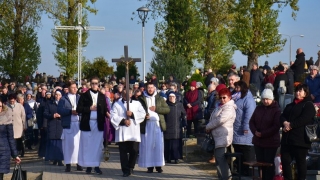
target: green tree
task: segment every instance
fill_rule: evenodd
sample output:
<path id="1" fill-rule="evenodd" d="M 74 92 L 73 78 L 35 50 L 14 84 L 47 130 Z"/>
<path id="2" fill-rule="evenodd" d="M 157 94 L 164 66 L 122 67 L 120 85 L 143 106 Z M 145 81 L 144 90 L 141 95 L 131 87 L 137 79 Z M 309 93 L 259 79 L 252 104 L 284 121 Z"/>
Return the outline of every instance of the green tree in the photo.
<path id="1" fill-rule="evenodd" d="M 103 58 L 105 57 L 97 57 L 96 59 L 95 57 L 92 63 L 90 61 L 86 61 L 82 64 L 83 66 L 83 74 L 85 78 L 90 78 L 94 76 L 96 76 L 102 79 L 104 79 L 106 76 L 114 74 L 113 73 L 113 67 L 111 66 L 109 66 L 108 62 Z"/>
<path id="2" fill-rule="evenodd" d="M 126 64 L 123 62 L 117 62 L 116 65 L 117 65 L 116 72 L 113 73 L 116 75 L 117 79 L 118 80 L 122 78 L 123 77 L 125 77 L 126 71 Z M 129 77 L 133 75 L 136 79 L 141 75 L 138 73 L 138 69 L 135 63 L 136 62 L 130 62 L 129 65 Z"/>
<path id="3" fill-rule="evenodd" d="M 170 75 L 172 75 L 178 80 L 184 80 L 186 76 L 190 73 L 191 68 L 190 67 L 186 62 L 184 57 L 175 54 L 171 54 L 171 52 L 163 51 L 156 51 L 154 56 L 151 62 L 151 66 L 150 70 L 152 74 L 156 74 L 158 78 L 159 77 L 165 77 L 165 79 L 169 78 Z"/>
<path id="4" fill-rule="evenodd" d="M 277 51 L 280 52 L 286 40 L 281 40 L 278 30 L 280 23 L 277 19 L 278 17 L 279 9 L 273 8 L 273 1 L 267 0 L 239 0 L 236 4 L 234 9 L 235 15 L 235 21 L 233 25 L 232 31 L 230 35 L 230 41 L 235 48 L 240 51 L 245 55 L 248 56 L 248 60 L 247 64 L 249 69 L 251 69 L 253 63 L 258 63 L 258 57 L 263 55 L 267 55 Z M 295 17 L 295 12 L 299 9 L 297 5 L 298 0 L 288 0 L 284 6 L 290 4 L 293 11 L 293 17 Z M 281 3 L 279 6 L 283 6 Z"/>
<path id="5" fill-rule="evenodd" d="M 230 8 L 234 5 L 234 0 L 220 0 L 216 1 L 208 0 L 198 0 L 199 12 L 201 16 L 203 27 L 203 37 L 204 41 L 201 46 L 198 52 L 201 56 L 204 63 L 204 68 L 207 69 L 211 68 L 215 71 L 220 70 L 223 66 L 228 65 L 232 63 L 232 57 L 233 53 L 232 47 L 229 42 L 228 35 L 228 30 L 233 20 L 233 16 L 230 12 Z"/>
<path id="6" fill-rule="evenodd" d="M 40 1 L 38 0 L 31 1 L 27 0 L 21 0 L 19 1 L 13 0 L 0 1 L 0 11 L 2 14 L 2 18 L 0 22 L 0 70 L 4 76 L 8 77 L 12 80 L 16 80 L 21 81 L 27 76 L 32 75 L 36 70 L 41 61 L 40 56 L 40 47 L 38 43 L 38 39 L 37 34 L 35 30 L 40 24 L 40 16 L 41 10 L 40 5 Z"/>
<path id="7" fill-rule="evenodd" d="M 57 61 L 56 65 L 63 70 L 68 78 L 72 78 L 76 74 L 78 66 L 78 56 L 77 52 L 78 36 L 78 31 L 74 30 L 58 30 L 52 29 L 52 37 L 54 38 L 56 47 L 56 51 L 54 54 L 54 56 Z M 48 14 L 50 18 L 54 19 L 56 26 L 78 26 L 78 3 L 82 3 L 83 8 L 82 25 L 87 27 L 89 24 L 87 19 L 88 13 L 97 13 L 97 10 L 91 8 L 88 4 L 89 0 L 57 0 L 53 1 L 49 0 L 42 0 L 44 9 Z M 88 31 L 83 31 L 82 36 L 82 47 L 86 47 L 88 43 L 87 41 L 88 35 Z M 90 2 L 95 4 L 96 0 L 90 0 Z"/>
<path id="8" fill-rule="evenodd" d="M 157 0 L 159 1 L 153 0 L 155 1 L 149 1 L 149 5 L 155 8 L 159 11 L 158 15 L 163 17 L 163 21 L 156 23 L 155 28 L 155 37 L 153 38 L 153 42 L 155 47 L 152 48 L 153 51 L 164 51 L 169 52 L 173 55 L 183 56 L 186 63 L 191 67 L 193 64 L 193 60 L 198 58 L 198 54 L 197 52 L 200 48 L 201 43 L 203 38 L 201 32 L 201 24 L 200 15 L 195 7 L 196 3 L 192 0 L 171 0 L 165 1 Z M 159 13 L 164 11 L 166 13 Z"/>

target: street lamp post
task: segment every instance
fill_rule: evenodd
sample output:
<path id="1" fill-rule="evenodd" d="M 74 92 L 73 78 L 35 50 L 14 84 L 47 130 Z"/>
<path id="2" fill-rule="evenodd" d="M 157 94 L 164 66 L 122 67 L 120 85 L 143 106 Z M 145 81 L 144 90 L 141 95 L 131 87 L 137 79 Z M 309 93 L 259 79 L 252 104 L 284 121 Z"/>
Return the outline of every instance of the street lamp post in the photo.
<path id="1" fill-rule="evenodd" d="M 139 7 L 141 8 L 137 9 L 140 20 L 141 18 L 142 26 L 142 45 L 143 61 L 143 82 L 145 82 L 145 67 L 146 63 L 145 54 L 145 42 L 144 31 L 145 21 L 147 17 L 148 13 L 150 10 L 146 7 Z"/>
<path id="2" fill-rule="evenodd" d="M 292 59 L 291 58 L 292 52 L 291 54 L 292 48 L 292 42 L 291 44 L 292 40 L 291 42 L 292 37 L 304 37 L 304 35 L 290 35 L 279 33 L 277 34 L 287 36 L 289 37 L 290 46 L 290 50 L 289 54 L 290 52 L 289 57 L 289 66 Z"/>

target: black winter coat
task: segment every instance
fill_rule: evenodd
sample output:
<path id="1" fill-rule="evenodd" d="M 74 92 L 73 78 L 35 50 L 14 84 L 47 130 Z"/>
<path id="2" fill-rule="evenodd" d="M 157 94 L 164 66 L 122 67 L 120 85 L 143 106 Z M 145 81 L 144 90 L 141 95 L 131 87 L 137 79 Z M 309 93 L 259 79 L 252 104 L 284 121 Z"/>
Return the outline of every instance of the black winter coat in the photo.
<path id="1" fill-rule="evenodd" d="M 185 119 L 186 113 L 182 103 L 178 102 L 174 103 L 167 101 L 167 103 L 170 109 L 170 111 L 169 113 L 165 115 L 165 119 L 167 128 L 165 132 L 164 130 L 164 139 L 180 139 L 181 137 L 181 127 L 185 127 L 186 125 L 186 117 Z"/>
<path id="2" fill-rule="evenodd" d="M 211 83 L 211 80 L 214 76 L 215 75 L 211 72 L 212 73 L 208 73 L 206 79 L 205 80 L 205 84 L 207 88 Z"/>
<path id="3" fill-rule="evenodd" d="M 306 148 L 310 148 L 311 147 L 311 143 L 307 140 L 307 136 L 305 132 L 305 126 L 309 124 L 312 124 L 314 119 L 313 119 L 316 113 L 311 97 L 307 97 L 302 101 L 297 104 L 294 102 L 291 103 L 286 106 L 280 118 L 280 124 L 283 128 L 283 122 L 286 121 L 290 122 L 291 128 L 292 128 L 290 131 L 286 132 L 282 131 L 282 136 L 281 145 L 293 145 L 302 147 Z"/>
<path id="4" fill-rule="evenodd" d="M 57 104 L 55 101 L 51 101 L 47 103 L 44 113 L 44 116 L 43 127 L 46 127 L 47 129 L 48 138 L 51 139 L 61 139 L 61 137 L 63 129 L 61 123 L 61 119 L 59 118 L 54 118 L 54 114 L 57 113 Z"/>
<path id="5" fill-rule="evenodd" d="M 16 148 L 16 143 L 14 139 L 13 130 L 13 125 L 11 124 L 7 124 L 9 125 L 0 125 L 0 173 L 9 173 L 10 171 L 10 165 L 11 157 L 14 158 L 16 158 L 18 154 Z"/>
<path id="6" fill-rule="evenodd" d="M 286 72 L 286 74 L 288 78 L 289 82 L 287 90 L 287 94 L 293 94 L 294 92 L 294 72 L 290 69 L 289 68 Z"/>
<path id="7" fill-rule="evenodd" d="M 275 148 L 280 146 L 280 135 L 279 131 L 280 127 L 280 119 L 281 111 L 279 106 L 277 102 L 275 101 L 269 106 L 265 106 L 263 105 L 257 106 L 250 120 L 249 125 L 251 131 L 253 135 L 252 142 L 255 146 L 266 148 Z M 261 133 L 261 137 L 257 137 L 255 134 L 256 131 Z"/>
<path id="8" fill-rule="evenodd" d="M 291 67 L 292 71 L 293 69 L 294 75 L 295 77 L 299 77 L 300 75 L 304 73 L 305 61 L 305 55 L 303 52 L 301 53 L 297 55 L 296 54 L 296 59 L 294 63 Z"/>
<path id="9" fill-rule="evenodd" d="M 254 84 L 257 89 L 260 90 L 264 79 L 262 72 L 258 69 L 256 70 L 251 70 L 250 75 L 250 82 L 248 83 L 253 84 Z"/>
<path id="10" fill-rule="evenodd" d="M 77 113 L 81 114 L 80 126 L 80 130 L 83 131 L 91 131 L 90 126 L 90 118 L 91 112 L 90 108 L 93 104 L 93 101 L 90 92 L 92 90 L 89 90 L 85 92 L 85 93 L 81 95 L 79 101 L 78 100 L 77 110 L 76 108 Z M 100 131 L 104 131 L 104 125 L 106 114 L 108 111 L 106 102 L 105 97 L 101 92 L 96 92 L 98 93 L 97 104 L 97 122 L 98 130 Z"/>
<path id="11" fill-rule="evenodd" d="M 45 100 L 41 102 L 36 112 L 36 116 L 38 127 L 40 130 L 43 127 L 44 115 L 45 108 L 47 104 L 47 102 L 51 101 L 50 100 L 44 99 Z"/>

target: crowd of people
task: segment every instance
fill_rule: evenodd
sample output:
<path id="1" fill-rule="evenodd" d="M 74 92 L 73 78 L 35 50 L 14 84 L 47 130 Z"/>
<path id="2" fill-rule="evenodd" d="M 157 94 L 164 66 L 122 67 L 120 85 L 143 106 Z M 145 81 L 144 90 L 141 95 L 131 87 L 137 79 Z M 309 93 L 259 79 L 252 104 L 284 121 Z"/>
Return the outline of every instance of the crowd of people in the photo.
<path id="1" fill-rule="evenodd" d="M 235 64 L 231 67 L 225 80 L 221 75 L 215 75 L 211 68 L 203 73 L 203 81 L 188 81 L 189 75 L 182 84 L 172 76 L 165 82 L 159 83 L 155 75 L 147 82 L 138 82 L 133 75 L 129 81 L 130 87 L 125 87 L 125 79 L 118 80 L 114 75 L 103 83 L 98 77 L 93 77 L 89 81 L 83 80 L 80 88 L 74 81 L 57 81 L 54 77 L 50 83 L 25 83 L 25 85 L 18 85 L 14 82 L 4 84 L 1 88 L 0 111 L 0 147 L 11 149 L 0 153 L 0 159 L 6 159 L 0 162 L 0 177 L 9 172 L 10 156 L 20 162 L 19 156 L 23 157 L 27 149 L 38 148 L 38 156 L 54 165 L 65 166 L 65 172 L 71 172 L 71 165 L 76 165 L 76 170 L 83 171 L 84 167 L 87 174 L 93 173 L 102 174 L 100 164 L 103 148 L 112 143 L 116 143 L 119 147 L 121 168 L 124 177 L 130 176 L 133 172 L 137 159 L 138 166 L 146 168 L 148 173 L 163 172 L 162 166 L 166 163 L 178 163 L 182 159 L 183 131 L 186 130 L 186 137 L 196 136 L 200 133 L 199 120 L 206 119 L 205 132 L 211 134 L 215 142 L 215 150 L 210 162 L 216 163 L 219 178 L 225 180 L 231 177 L 230 166 L 224 154 L 231 149 L 235 152 L 242 153 L 241 164 L 245 161 L 255 161 L 273 163 L 278 149 L 281 145 L 280 151 L 283 169 L 283 176 L 287 179 L 292 179 L 290 163 L 295 159 L 297 167 L 298 179 L 306 179 L 306 157 L 311 143 L 306 140 L 304 130 L 306 125 L 312 123 L 315 115 L 315 109 L 313 104 L 320 101 L 320 87 L 319 65 L 308 62 L 307 76 L 305 72 L 306 59 L 303 51 L 300 47 L 297 51 L 296 61 L 290 64 L 282 63 L 271 69 L 266 61 L 264 67 L 254 63 L 250 72 L 245 65 L 237 71 Z M 281 111 L 279 103 L 279 97 L 284 94 L 294 95 L 294 100 Z M 273 178 L 275 172 L 273 167 L 265 167 L 263 171 L 263 179 L 269 180 Z M 244 176 L 249 174 L 249 166 L 236 167 Z M 262 99 L 260 103 L 256 102 L 258 95 Z M 280 128 L 282 135 L 280 139 Z"/>

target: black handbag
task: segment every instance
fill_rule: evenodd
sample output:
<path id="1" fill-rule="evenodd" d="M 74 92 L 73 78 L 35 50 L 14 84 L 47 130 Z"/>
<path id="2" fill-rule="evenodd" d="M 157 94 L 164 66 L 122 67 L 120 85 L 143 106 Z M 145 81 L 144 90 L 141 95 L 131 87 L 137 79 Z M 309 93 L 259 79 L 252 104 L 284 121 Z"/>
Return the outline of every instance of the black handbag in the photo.
<path id="1" fill-rule="evenodd" d="M 11 179 L 12 180 L 27 180 L 27 173 L 26 171 L 21 169 L 21 165 L 20 164 L 16 164 L 14 169 L 13 172 Z"/>
<path id="2" fill-rule="evenodd" d="M 213 153 L 214 152 L 215 144 L 214 140 L 211 134 L 210 132 L 210 134 L 206 134 L 206 136 L 204 140 L 201 145 L 201 148 L 204 152 L 205 151 L 209 153 Z"/>

